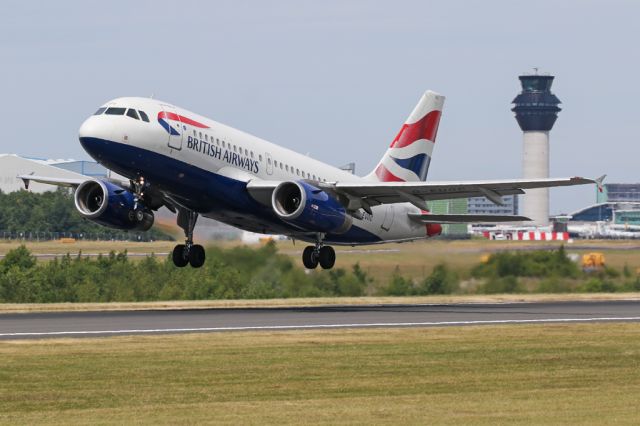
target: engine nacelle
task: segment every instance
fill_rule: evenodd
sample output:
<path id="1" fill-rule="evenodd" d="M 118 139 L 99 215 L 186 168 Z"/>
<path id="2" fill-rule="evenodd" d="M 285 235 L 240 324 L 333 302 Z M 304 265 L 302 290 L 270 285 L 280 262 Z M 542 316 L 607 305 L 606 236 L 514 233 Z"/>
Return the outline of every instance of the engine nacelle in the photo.
<path id="1" fill-rule="evenodd" d="M 105 180 L 88 180 L 79 185 L 75 192 L 75 205 L 80 214 L 87 219 L 108 227 L 129 230 L 135 229 L 145 231 L 153 226 L 154 218 L 153 213 L 146 209 L 134 209 L 135 203 L 134 194 L 129 190 Z"/>
<path id="2" fill-rule="evenodd" d="M 306 231 L 339 234 L 347 232 L 352 226 L 352 218 L 341 203 L 334 197 L 323 190 L 303 181 L 281 182 L 272 193 L 272 207 L 277 215 L 283 220 L 299 227 Z"/>

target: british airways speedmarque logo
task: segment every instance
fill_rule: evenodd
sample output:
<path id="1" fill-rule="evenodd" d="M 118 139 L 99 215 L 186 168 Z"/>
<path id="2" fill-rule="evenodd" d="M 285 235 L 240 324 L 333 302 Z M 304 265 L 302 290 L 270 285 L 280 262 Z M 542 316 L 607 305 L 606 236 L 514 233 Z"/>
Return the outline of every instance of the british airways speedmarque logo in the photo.
<path id="1" fill-rule="evenodd" d="M 178 126 L 175 126 L 179 129 L 179 124 L 182 123 L 190 125 L 196 127 L 204 129 L 208 129 L 209 127 L 203 124 L 172 112 L 162 111 L 158 113 L 157 118 L 159 123 L 170 135 L 175 136 L 179 136 L 180 134 L 176 128 L 169 123 L 169 119 L 173 121 L 178 122 Z"/>

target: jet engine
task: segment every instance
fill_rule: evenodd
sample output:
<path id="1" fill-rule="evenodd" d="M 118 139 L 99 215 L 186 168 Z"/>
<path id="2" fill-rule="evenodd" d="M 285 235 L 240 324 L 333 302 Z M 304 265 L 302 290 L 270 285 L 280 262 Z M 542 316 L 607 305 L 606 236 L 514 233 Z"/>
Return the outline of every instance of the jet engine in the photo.
<path id="1" fill-rule="evenodd" d="M 79 185 L 75 192 L 75 206 L 82 216 L 92 221 L 108 227 L 129 230 L 137 230 L 146 231 L 153 225 L 154 217 L 152 212 L 140 205 L 136 206 L 134 193 L 127 189 L 106 180 L 88 180 Z"/>
<path id="2" fill-rule="evenodd" d="M 278 217 L 284 221 L 299 227 L 305 231 L 340 234 L 347 232 L 352 227 L 352 218 L 341 203 L 334 197 L 323 190 L 303 181 L 281 182 L 272 193 L 272 207 Z"/>

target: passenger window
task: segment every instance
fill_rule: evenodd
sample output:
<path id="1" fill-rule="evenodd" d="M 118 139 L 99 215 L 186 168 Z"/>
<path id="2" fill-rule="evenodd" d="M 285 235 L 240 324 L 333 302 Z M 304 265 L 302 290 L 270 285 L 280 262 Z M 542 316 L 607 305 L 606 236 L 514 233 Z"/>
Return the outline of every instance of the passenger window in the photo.
<path id="1" fill-rule="evenodd" d="M 247 149 L 245 149 L 244 152 L 245 152 L 245 156 L 248 156 L 249 154 Z"/>
<path id="2" fill-rule="evenodd" d="M 289 170 L 289 166 L 287 165 L 285 165 L 285 168 L 288 173 Z"/>
<path id="3" fill-rule="evenodd" d="M 194 137 L 197 137 L 197 133 L 195 129 L 194 128 L 193 133 Z"/>
<path id="4" fill-rule="evenodd" d="M 259 155 L 259 161 L 262 162 L 262 155 Z"/>
<path id="5" fill-rule="evenodd" d="M 95 115 L 100 115 L 105 112 L 106 108 L 107 109 L 106 107 L 102 107 L 98 109 L 94 114 Z"/>
<path id="6" fill-rule="evenodd" d="M 268 157 L 267 160 L 268 164 L 271 165 L 271 158 Z"/>
<path id="7" fill-rule="evenodd" d="M 280 167 L 281 171 L 283 168 L 283 164 L 284 163 L 280 162 Z"/>
<path id="8" fill-rule="evenodd" d="M 105 112 L 106 115 L 124 115 L 126 110 L 126 108 L 116 107 L 109 107 Z"/>
<path id="9" fill-rule="evenodd" d="M 233 145 L 233 151 L 236 152 L 237 152 L 236 147 L 236 145 Z"/>
<path id="10" fill-rule="evenodd" d="M 133 118 L 137 120 L 139 119 L 136 110 L 132 109 L 128 109 L 126 115 L 129 117 Z"/>
<path id="11" fill-rule="evenodd" d="M 226 147 L 225 142 L 223 139 L 222 143 L 222 147 L 225 148 Z"/>
<path id="12" fill-rule="evenodd" d="M 205 141 L 206 141 L 210 140 L 208 138 L 208 134 L 205 134 Z"/>
<path id="13" fill-rule="evenodd" d="M 138 110 L 138 112 L 140 116 L 141 119 L 146 122 L 149 122 L 149 119 L 147 115 L 144 111 Z"/>
<path id="14" fill-rule="evenodd" d="M 202 139 L 202 134 L 203 133 L 199 132 L 199 138 Z"/>
<path id="15" fill-rule="evenodd" d="M 299 177 L 300 175 L 299 169 L 296 169 L 296 173 Z"/>
<path id="16" fill-rule="evenodd" d="M 254 154 L 252 150 L 250 153 L 251 158 L 254 158 Z"/>
<path id="17" fill-rule="evenodd" d="M 218 138 L 216 138 L 216 144 L 219 145 L 220 145 L 220 142 Z"/>

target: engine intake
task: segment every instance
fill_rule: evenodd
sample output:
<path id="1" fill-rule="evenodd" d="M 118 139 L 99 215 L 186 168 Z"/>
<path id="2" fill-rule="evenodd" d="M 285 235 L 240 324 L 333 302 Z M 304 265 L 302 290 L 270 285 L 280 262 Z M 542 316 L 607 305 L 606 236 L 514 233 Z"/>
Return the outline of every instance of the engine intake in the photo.
<path id="1" fill-rule="evenodd" d="M 272 207 L 278 217 L 285 221 L 301 228 L 306 231 L 341 234 L 346 232 L 352 227 L 352 218 L 341 203 L 334 197 L 326 192 L 304 181 L 281 182 L 272 193 Z"/>
<path id="2" fill-rule="evenodd" d="M 129 230 L 135 229 L 143 231 L 150 229 L 154 222 L 154 215 L 149 209 L 135 209 L 135 200 L 132 192 L 108 181 L 102 180 L 88 180 L 79 185 L 75 192 L 74 199 L 76 208 L 83 217 L 107 227 Z"/>

